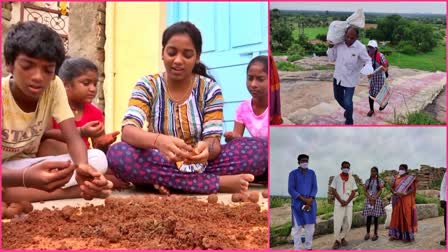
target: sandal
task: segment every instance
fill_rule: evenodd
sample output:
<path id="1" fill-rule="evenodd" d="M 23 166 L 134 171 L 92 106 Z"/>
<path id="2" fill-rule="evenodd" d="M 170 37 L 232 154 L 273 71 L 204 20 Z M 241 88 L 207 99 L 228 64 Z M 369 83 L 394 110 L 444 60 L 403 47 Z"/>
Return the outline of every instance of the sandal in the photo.
<path id="1" fill-rule="evenodd" d="M 376 234 L 372 237 L 372 241 L 374 241 L 378 240 L 378 235 Z"/>
<path id="2" fill-rule="evenodd" d="M 339 241 L 335 241 L 332 248 L 334 250 L 336 250 L 340 248 L 340 242 Z"/>
<path id="3" fill-rule="evenodd" d="M 370 234 L 368 233 L 364 236 L 364 240 L 369 240 L 370 238 Z"/>

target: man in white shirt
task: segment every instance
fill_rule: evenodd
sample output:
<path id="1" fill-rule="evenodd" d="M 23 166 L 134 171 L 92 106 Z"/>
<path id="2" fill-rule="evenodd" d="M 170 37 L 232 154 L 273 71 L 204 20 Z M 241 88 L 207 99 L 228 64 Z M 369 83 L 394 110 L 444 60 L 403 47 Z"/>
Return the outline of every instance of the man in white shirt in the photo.
<path id="1" fill-rule="evenodd" d="M 366 47 L 358 40 L 359 32 L 357 28 L 350 26 L 345 33 L 345 43 L 341 43 L 334 45 L 330 44 L 327 53 L 328 57 L 331 62 L 335 62 L 335 68 L 333 84 L 334 96 L 341 107 L 345 109 L 344 116 L 346 120 L 344 124 L 353 125 L 353 98 L 355 87 L 359 82 L 360 76 L 360 72 L 364 65 L 372 65 L 371 59 L 367 52 Z"/>
<path id="2" fill-rule="evenodd" d="M 445 231 L 444 235 L 445 239 L 441 241 L 440 240 L 440 245 L 445 246 L 446 246 L 446 213 L 447 215 L 446 208 L 446 174 L 444 174 L 442 182 L 440 188 L 440 204 L 441 206 L 444 210 L 444 223 Z"/>
<path id="3" fill-rule="evenodd" d="M 358 188 L 355 180 L 353 176 L 349 174 L 350 168 L 350 163 L 347 161 L 343 161 L 341 165 L 341 173 L 335 176 L 330 186 L 335 198 L 334 212 L 333 216 L 334 220 L 334 231 L 335 241 L 333 245 L 333 249 L 338 249 L 342 246 L 346 246 L 347 242 L 345 239 L 351 228 L 352 220 L 353 203 L 352 201 L 356 194 Z"/>

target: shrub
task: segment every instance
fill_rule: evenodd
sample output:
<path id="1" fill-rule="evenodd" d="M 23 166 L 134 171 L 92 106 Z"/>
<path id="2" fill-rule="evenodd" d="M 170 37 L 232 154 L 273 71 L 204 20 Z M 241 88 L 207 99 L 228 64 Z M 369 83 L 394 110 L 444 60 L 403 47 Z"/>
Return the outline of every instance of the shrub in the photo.
<path id="1" fill-rule="evenodd" d="M 280 207 L 284 205 L 289 205 L 290 203 L 290 199 L 289 197 L 275 196 L 271 196 L 270 199 L 270 208 L 273 208 Z"/>
<path id="2" fill-rule="evenodd" d="M 304 69 L 296 65 L 289 62 L 278 62 L 277 65 L 278 70 L 283 71 L 299 71 L 304 70 Z"/>
<path id="3" fill-rule="evenodd" d="M 401 42 L 398 46 L 398 47 L 402 53 L 409 55 L 414 55 L 418 52 L 416 48 L 408 42 Z"/>
<path id="4" fill-rule="evenodd" d="M 289 62 L 293 62 L 299 60 L 303 58 L 303 56 L 299 55 L 290 55 L 289 57 L 288 55 L 288 60 Z"/>
<path id="5" fill-rule="evenodd" d="M 294 55 L 303 56 L 305 53 L 305 49 L 301 45 L 297 43 L 294 43 L 288 48 L 287 53 L 289 55 Z"/>
<path id="6" fill-rule="evenodd" d="M 316 34 L 316 39 L 318 39 L 324 42 L 328 39 L 327 38 L 326 34 L 318 34 L 317 36 Z"/>

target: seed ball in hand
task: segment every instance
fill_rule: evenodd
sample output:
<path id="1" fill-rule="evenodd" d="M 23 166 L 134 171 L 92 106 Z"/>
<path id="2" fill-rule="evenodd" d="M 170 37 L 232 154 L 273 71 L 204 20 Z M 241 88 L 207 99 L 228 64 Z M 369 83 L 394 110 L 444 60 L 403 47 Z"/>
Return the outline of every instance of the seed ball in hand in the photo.
<path id="1" fill-rule="evenodd" d="M 8 208 L 10 208 L 14 209 L 14 211 L 16 215 L 20 215 L 23 211 L 23 206 L 19 203 L 11 203 Z"/>

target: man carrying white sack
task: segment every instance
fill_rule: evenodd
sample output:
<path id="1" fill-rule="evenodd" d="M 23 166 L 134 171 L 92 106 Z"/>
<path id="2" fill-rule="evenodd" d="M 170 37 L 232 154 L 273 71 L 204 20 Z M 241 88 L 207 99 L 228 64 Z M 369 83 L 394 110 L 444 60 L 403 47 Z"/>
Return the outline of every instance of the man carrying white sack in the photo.
<path id="1" fill-rule="evenodd" d="M 355 89 L 359 82 L 361 69 L 365 66 L 371 66 L 372 64 L 371 59 L 367 52 L 366 47 L 358 40 L 359 34 L 358 28 L 351 26 L 345 30 L 344 42 L 334 45 L 330 43 L 327 52 L 328 57 L 331 62 L 336 62 L 333 82 L 334 96 L 341 107 L 345 109 L 344 116 L 346 125 L 353 125 L 353 97 Z"/>

